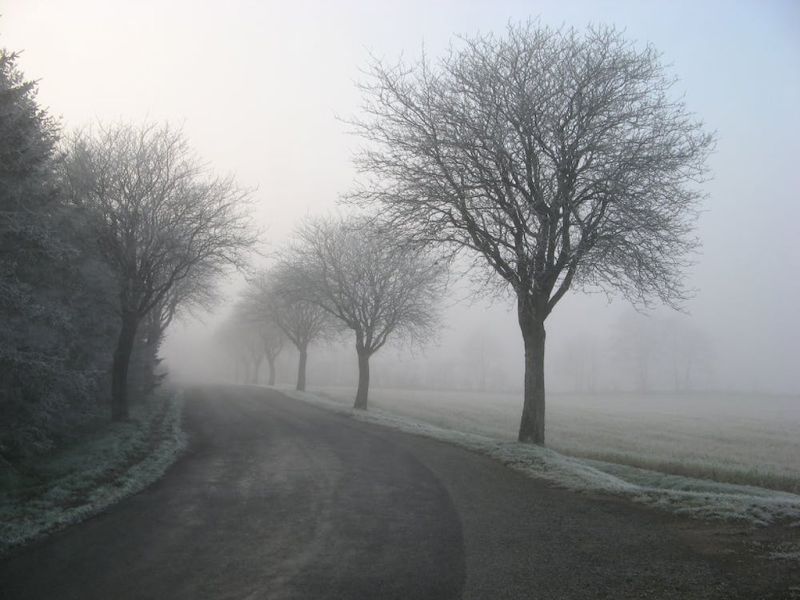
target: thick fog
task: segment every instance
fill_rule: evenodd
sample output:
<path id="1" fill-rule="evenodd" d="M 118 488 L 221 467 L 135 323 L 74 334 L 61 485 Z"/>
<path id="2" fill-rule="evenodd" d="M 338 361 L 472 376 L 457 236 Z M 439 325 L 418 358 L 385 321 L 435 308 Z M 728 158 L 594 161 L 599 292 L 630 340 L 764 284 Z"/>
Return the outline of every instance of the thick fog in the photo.
<path id="1" fill-rule="evenodd" d="M 359 111 L 359 94 L 354 84 L 370 54 L 392 60 L 400 55 L 441 54 L 454 34 L 501 30 L 508 21 L 539 15 L 544 24 L 614 23 L 639 42 L 655 44 L 680 80 L 675 90 L 685 93 L 686 104 L 719 136 L 696 234 L 703 243 L 686 280 L 695 291 L 681 313 L 656 305 L 640 315 L 623 298 L 572 291 L 547 320 L 547 378 L 551 390 L 721 390 L 800 394 L 800 315 L 799 171 L 795 163 L 800 151 L 800 9 L 795 2 L 677 2 L 665 3 L 457 2 L 112 2 L 76 0 L 69 2 L 5 1 L 0 22 L 4 47 L 25 49 L 20 61 L 29 77 L 41 79 L 39 97 L 70 127 L 121 118 L 179 121 L 197 152 L 221 172 L 233 172 L 243 186 L 255 188 L 258 220 L 264 231 L 265 256 L 282 245 L 302 216 L 337 211 L 337 199 L 351 187 L 354 173 L 350 158 L 356 142 L 340 119 Z M 376 355 L 372 380 L 377 387 L 415 387 L 515 391 L 522 388 L 522 344 L 511 297 L 495 297 L 455 276 L 439 333 L 425 347 L 391 347 Z M 224 285 L 227 300 L 216 312 L 175 324 L 164 349 L 167 363 L 177 378 L 211 379 L 231 376 L 213 333 L 243 285 L 236 274 Z M 309 384 L 352 385 L 356 366 L 349 336 L 342 341 L 310 350 Z M 287 351 L 279 362 L 279 381 L 292 382 L 294 359 Z"/>

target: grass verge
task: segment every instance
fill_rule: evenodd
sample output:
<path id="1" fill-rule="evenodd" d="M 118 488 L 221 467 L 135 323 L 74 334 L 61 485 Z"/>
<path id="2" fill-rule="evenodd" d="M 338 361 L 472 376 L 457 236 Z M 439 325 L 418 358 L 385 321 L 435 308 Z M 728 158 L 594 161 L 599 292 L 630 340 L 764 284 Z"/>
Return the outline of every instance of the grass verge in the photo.
<path id="1" fill-rule="evenodd" d="M 767 488 L 800 494 L 800 397 L 700 392 L 689 394 L 551 394 L 548 404 L 547 431 L 548 447 L 568 456 L 624 465 L 686 477 Z M 516 441 L 522 397 L 516 394 L 419 390 L 394 390 L 377 388 L 371 391 L 370 407 L 442 427 L 508 441 Z M 317 393 L 345 406 L 352 406 L 353 390 L 346 388 L 323 388 Z"/>
<path id="2" fill-rule="evenodd" d="M 761 526 L 778 523 L 800 526 L 800 495 L 745 485 L 738 485 L 676 475 L 596 460 L 585 459 L 568 456 L 549 448 L 509 441 L 434 425 L 416 419 L 389 413 L 381 410 L 357 411 L 329 398 L 306 392 L 279 390 L 286 395 L 364 421 L 454 444 L 488 456 L 524 474 L 573 491 L 607 494 L 626 498 L 635 502 L 670 512 L 702 519 L 737 521 Z"/>
<path id="3" fill-rule="evenodd" d="M 186 438 L 181 425 L 182 395 L 171 392 L 157 395 L 146 404 L 133 407 L 130 420 L 120 423 L 114 423 L 74 444 L 55 453 L 15 467 L 14 472 L 7 473 L 0 484 L 0 554 L 68 525 L 82 521 L 124 498 L 141 490 L 159 478 L 177 458 L 186 445 Z"/>

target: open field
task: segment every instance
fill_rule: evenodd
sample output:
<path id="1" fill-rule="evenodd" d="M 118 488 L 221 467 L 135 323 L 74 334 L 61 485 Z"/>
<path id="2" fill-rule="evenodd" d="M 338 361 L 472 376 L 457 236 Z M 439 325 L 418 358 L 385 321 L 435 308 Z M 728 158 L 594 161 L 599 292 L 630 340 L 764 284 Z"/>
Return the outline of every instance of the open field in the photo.
<path id="1" fill-rule="evenodd" d="M 691 477 L 771 488 L 800 493 L 800 398 L 787 396 L 760 396 L 740 394 L 709 393 L 685 395 L 655 394 L 644 396 L 624 394 L 550 394 L 548 398 L 547 426 L 548 446 L 565 454 Z M 375 389 L 370 392 L 370 406 L 444 427 L 508 440 L 515 438 L 521 407 L 521 397 L 515 394 Z M 316 392 L 345 405 L 352 405 L 353 389 L 325 388 Z"/>

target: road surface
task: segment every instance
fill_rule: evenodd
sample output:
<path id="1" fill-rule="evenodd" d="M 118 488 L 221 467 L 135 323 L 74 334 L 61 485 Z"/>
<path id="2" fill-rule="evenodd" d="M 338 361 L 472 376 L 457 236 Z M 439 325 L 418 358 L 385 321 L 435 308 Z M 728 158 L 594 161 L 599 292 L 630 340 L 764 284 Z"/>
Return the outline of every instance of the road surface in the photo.
<path id="1" fill-rule="evenodd" d="M 368 424 L 328 412 L 262 388 L 224 386 L 197 388 L 186 394 L 185 424 L 191 438 L 188 451 L 159 482 L 98 516 L 0 560 L 0 599 L 247 599 L 381 599 L 744 598 L 790 597 L 780 564 L 742 554 L 735 527 L 708 526 L 646 510 L 624 502 L 570 493 L 525 477 L 489 459 L 457 447 Z"/>

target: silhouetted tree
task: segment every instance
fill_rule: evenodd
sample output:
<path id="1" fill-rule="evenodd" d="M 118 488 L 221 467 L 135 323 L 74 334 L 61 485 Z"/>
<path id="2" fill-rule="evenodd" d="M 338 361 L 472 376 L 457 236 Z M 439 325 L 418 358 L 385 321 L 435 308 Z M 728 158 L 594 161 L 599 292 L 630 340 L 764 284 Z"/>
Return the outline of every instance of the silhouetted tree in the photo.
<path id="1" fill-rule="evenodd" d="M 230 316 L 217 330 L 215 337 L 227 350 L 227 354 L 233 365 L 234 378 L 238 383 L 254 384 L 258 383 L 258 371 L 264 356 L 263 340 L 258 327 L 253 321 L 245 302 L 240 299 L 235 306 Z"/>
<path id="2" fill-rule="evenodd" d="M 652 377 L 654 369 L 660 360 L 664 350 L 659 334 L 659 325 L 656 320 L 645 315 L 631 311 L 625 313 L 617 322 L 613 341 L 615 352 L 622 363 L 627 365 L 631 370 L 636 391 L 643 393 L 650 392 L 652 385 Z"/>
<path id="3" fill-rule="evenodd" d="M 136 392 L 140 398 L 147 397 L 161 382 L 166 374 L 159 366 L 161 362 L 158 353 L 165 336 L 167 329 L 174 319 L 183 313 L 193 314 L 197 311 L 209 310 L 218 300 L 214 271 L 205 269 L 200 265 L 185 278 L 177 282 L 157 304 L 145 315 L 137 331 L 137 336 L 132 353 L 128 387 Z"/>
<path id="4" fill-rule="evenodd" d="M 283 349 L 285 341 L 285 335 L 275 322 L 267 321 L 260 324 L 259 330 L 259 335 L 261 339 L 263 352 L 267 362 L 268 368 L 267 385 L 274 386 L 276 382 L 276 361 Z"/>
<path id="5" fill-rule="evenodd" d="M 713 358 L 713 347 L 707 335 L 703 330 L 684 319 L 669 319 L 663 323 L 666 350 L 670 363 L 668 367 L 672 373 L 673 387 L 676 392 L 685 392 L 695 390 L 699 380 L 707 379 L 712 370 Z"/>
<path id="6" fill-rule="evenodd" d="M 276 321 L 275 316 L 270 307 L 271 300 L 268 286 L 263 279 L 263 273 L 250 282 L 249 286 L 244 295 L 243 302 L 243 309 L 246 319 L 257 332 L 260 340 L 263 357 L 267 359 L 268 371 L 267 384 L 274 387 L 276 380 L 276 361 L 284 347 L 286 336 Z"/>
<path id="7" fill-rule="evenodd" d="M 445 272 L 441 263 L 432 259 L 419 245 L 409 244 L 389 230 L 376 228 L 372 223 L 362 220 L 330 220 L 321 218 L 307 221 L 298 230 L 295 242 L 283 258 L 280 285 L 297 297 L 305 299 L 322 308 L 354 332 L 359 376 L 354 408 L 367 409 L 369 383 L 369 358 L 387 343 L 390 337 L 422 340 L 432 335 L 438 317 L 436 308 Z"/>
<path id="8" fill-rule="evenodd" d="M 374 63 L 362 87 L 365 116 L 352 124 L 368 143 L 355 160 L 365 179 L 351 200 L 374 208 L 393 225 L 419 240 L 441 245 L 455 252 L 465 248 L 494 275 L 502 288 L 513 290 L 525 349 L 525 393 L 518 440 L 543 444 L 545 416 L 544 352 L 545 320 L 565 293 L 575 285 L 613 289 L 638 302 L 654 296 L 667 303 L 678 303 L 685 295 L 681 282 L 686 258 L 696 245 L 692 233 L 706 162 L 714 140 L 671 92 L 672 82 L 653 47 L 638 48 L 613 29 L 595 26 L 582 33 L 569 29 L 555 30 L 532 23 L 509 26 L 505 36 L 485 35 L 464 39 L 441 60 L 434 63 L 423 57 L 416 65 Z"/>
<path id="9" fill-rule="evenodd" d="M 172 289 L 198 269 L 217 273 L 229 266 L 243 267 L 247 251 L 256 241 L 245 209 L 247 193 L 239 189 L 231 178 L 216 178 L 193 155 L 183 135 L 167 126 L 146 125 L 141 128 L 123 124 L 102 129 L 96 133 L 80 132 L 70 141 L 64 167 L 64 180 L 73 202 L 91 211 L 98 247 L 118 279 L 120 330 L 113 358 L 111 415 L 114 420 L 126 419 L 128 414 L 127 385 L 128 368 L 139 325 L 148 313 L 163 303 Z"/>
<path id="10" fill-rule="evenodd" d="M 253 290 L 251 303 L 260 318 L 271 321 L 281 330 L 297 349 L 299 354 L 296 387 L 297 391 L 304 391 L 306 387 L 306 369 L 310 344 L 326 339 L 333 333 L 334 329 L 331 317 L 325 310 L 309 301 L 304 296 L 298 295 L 295 287 L 287 284 L 291 280 L 285 266 L 278 266 L 260 275 L 251 282 Z"/>

